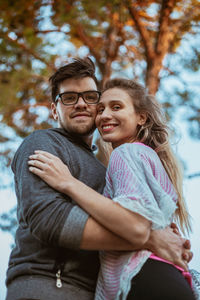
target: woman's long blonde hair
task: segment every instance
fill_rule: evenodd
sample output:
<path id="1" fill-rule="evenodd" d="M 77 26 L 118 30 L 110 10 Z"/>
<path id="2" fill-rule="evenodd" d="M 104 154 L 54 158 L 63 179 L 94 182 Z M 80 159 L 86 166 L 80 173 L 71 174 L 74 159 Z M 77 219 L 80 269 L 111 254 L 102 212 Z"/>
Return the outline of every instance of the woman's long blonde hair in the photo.
<path id="1" fill-rule="evenodd" d="M 190 219 L 183 196 L 182 187 L 183 184 L 182 179 L 182 174 L 180 165 L 178 161 L 173 152 L 169 142 L 169 134 L 170 130 L 167 124 L 165 116 L 160 104 L 154 96 L 148 94 L 146 89 L 141 85 L 134 81 L 126 79 L 120 78 L 115 78 L 110 80 L 105 83 L 103 91 L 114 88 L 118 88 L 122 89 L 127 92 L 133 101 L 134 106 L 136 113 L 141 113 L 146 114 L 147 119 L 144 125 L 138 125 L 138 129 L 137 133 L 136 140 L 141 142 L 149 146 L 156 151 L 171 181 L 174 186 L 178 196 L 177 207 L 175 217 L 183 233 L 191 231 Z"/>

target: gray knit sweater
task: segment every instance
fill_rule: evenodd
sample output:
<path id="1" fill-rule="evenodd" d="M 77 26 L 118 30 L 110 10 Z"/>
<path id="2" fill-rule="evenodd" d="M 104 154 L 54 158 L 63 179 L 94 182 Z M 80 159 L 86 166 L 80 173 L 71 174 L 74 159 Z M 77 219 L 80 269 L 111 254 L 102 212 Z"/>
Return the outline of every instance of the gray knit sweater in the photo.
<path id="1" fill-rule="evenodd" d="M 27 278 L 30 274 L 32 278 L 50 278 L 56 286 L 56 274 L 60 269 L 62 282 L 76 286 L 92 292 L 94 292 L 99 265 L 98 254 L 96 251 L 85 251 L 79 249 L 83 231 L 88 215 L 70 198 L 58 192 L 49 186 L 38 177 L 29 172 L 27 163 L 29 155 L 33 154 L 34 150 L 44 150 L 60 157 L 63 162 L 68 165 L 71 172 L 75 177 L 102 194 L 105 181 L 105 168 L 95 157 L 92 151 L 82 140 L 71 136 L 62 129 L 48 129 L 37 131 L 28 136 L 21 145 L 16 153 L 11 166 L 15 176 L 15 185 L 18 204 L 17 209 L 17 214 L 19 225 L 16 234 L 16 244 L 12 252 L 10 257 L 6 283 L 8 287 L 20 278 Z"/>

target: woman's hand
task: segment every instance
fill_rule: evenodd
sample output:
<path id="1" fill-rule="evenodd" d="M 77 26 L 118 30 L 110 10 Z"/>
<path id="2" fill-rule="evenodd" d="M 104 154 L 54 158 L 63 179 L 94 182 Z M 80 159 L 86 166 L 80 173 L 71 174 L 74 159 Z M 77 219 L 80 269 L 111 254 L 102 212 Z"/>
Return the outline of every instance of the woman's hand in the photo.
<path id="1" fill-rule="evenodd" d="M 28 160 L 29 169 L 32 173 L 38 176 L 43 180 L 49 185 L 60 192 L 65 193 L 66 193 L 67 189 L 67 185 L 69 185 L 71 181 L 72 182 L 74 178 L 71 174 L 67 166 L 56 156 L 45 151 L 40 150 L 36 150 L 33 155 L 29 156 L 29 162 Z"/>

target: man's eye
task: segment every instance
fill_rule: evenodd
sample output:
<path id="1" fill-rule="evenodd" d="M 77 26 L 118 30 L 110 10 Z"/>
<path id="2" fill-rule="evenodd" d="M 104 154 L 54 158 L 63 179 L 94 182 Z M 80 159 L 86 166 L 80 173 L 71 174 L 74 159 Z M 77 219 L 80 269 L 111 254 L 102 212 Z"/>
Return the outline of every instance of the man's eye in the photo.
<path id="1" fill-rule="evenodd" d="M 63 101 L 74 101 L 76 99 L 75 95 L 63 95 L 62 99 L 63 97 Z"/>
<path id="2" fill-rule="evenodd" d="M 85 98 L 89 100 L 92 99 L 96 99 L 97 97 L 97 95 L 93 93 L 94 94 L 90 93 L 92 94 L 88 94 L 84 97 L 87 97 Z"/>

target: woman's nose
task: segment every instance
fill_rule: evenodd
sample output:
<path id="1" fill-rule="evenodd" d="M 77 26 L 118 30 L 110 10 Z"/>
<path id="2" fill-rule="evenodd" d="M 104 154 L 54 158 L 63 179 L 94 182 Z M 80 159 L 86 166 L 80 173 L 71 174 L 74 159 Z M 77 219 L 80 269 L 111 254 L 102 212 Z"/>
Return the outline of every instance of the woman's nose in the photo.
<path id="1" fill-rule="evenodd" d="M 104 110 L 101 115 L 100 114 L 101 119 L 108 119 L 112 118 L 112 116 L 110 110 L 106 109 L 104 109 Z"/>

